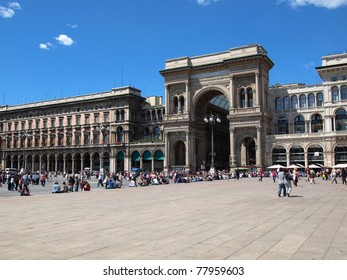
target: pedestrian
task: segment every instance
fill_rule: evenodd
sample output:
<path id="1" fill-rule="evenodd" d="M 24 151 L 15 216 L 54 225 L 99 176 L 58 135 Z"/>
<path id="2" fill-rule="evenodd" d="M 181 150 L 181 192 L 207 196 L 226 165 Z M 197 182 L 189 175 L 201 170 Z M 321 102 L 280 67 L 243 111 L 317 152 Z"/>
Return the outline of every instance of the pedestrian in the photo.
<path id="1" fill-rule="evenodd" d="M 342 180 L 342 184 L 344 184 L 345 186 L 346 182 L 347 172 L 345 168 L 342 168 L 341 174 Z"/>
<path id="2" fill-rule="evenodd" d="M 335 181 L 336 184 L 338 184 L 337 179 L 337 174 L 335 169 L 333 169 L 331 174 L 332 178 L 332 183 L 331 181 L 332 185 Z"/>
<path id="3" fill-rule="evenodd" d="M 286 196 L 286 187 L 285 183 L 286 183 L 285 175 L 283 169 L 284 168 L 280 168 L 278 174 L 277 173 L 278 181 L 278 196 L 281 197 L 282 189 L 283 191 L 283 196 Z"/>
<path id="4" fill-rule="evenodd" d="M 260 169 L 259 174 L 260 177 L 258 181 L 262 182 L 262 179 L 264 174 L 262 170 L 263 169 Z"/>
<path id="5" fill-rule="evenodd" d="M 103 181 L 103 177 L 101 173 L 99 173 L 98 178 L 98 182 L 97 186 L 98 188 L 100 184 L 103 188 L 104 186 Z"/>
<path id="6" fill-rule="evenodd" d="M 76 172 L 75 177 L 75 191 L 77 192 L 79 190 L 79 186 L 80 180 L 78 175 Z"/>
<path id="7" fill-rule="evenodd" d="M 46 176 L 43 172 L 41 175 L 41 183 L 42 187 L 45 187 L 46 181 Z"/>
<path id="8" fill-rule="evenodd" d="M 293 183 L 296 188 L 297 186 L 299 177 L 299 173 L 298 168 L 294 168 L 293 175 Z"/>
<path id="9" fill-rule="evenodd" d="M 276 179 L 277 175 L 276 170 L 272 170 L 271 175 L 272 178 L 274 183 L 276 183 Z"/>
<path id="10" fill-rule="evenodd" d="M 315 184 L 315 173 L 313 169 L 312 169 L 310 170 L 309 171 L 309 179 L 311 185 L 312 183 Z"/>
<path id="11" fill-rule="evenodd" d="M 286 193 L 289 198 L 290 196 L 290 194 L 292 190 L 292 184 L 291 182 L 293 181 L 293 177 L 291 173 L 290 172 L 289 170 L 287 173 L 286 171 L 285 177 Z"/>

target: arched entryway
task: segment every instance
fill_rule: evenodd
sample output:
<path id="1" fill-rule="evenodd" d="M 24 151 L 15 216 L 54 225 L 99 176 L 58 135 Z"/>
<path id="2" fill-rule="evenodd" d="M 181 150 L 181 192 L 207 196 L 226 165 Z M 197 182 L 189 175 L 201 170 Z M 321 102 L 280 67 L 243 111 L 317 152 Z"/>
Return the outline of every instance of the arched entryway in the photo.
<path id="1" fill-rule="evenodd" d="M 208 88 L 198 93 L 195 99 L 195 119 L 198 123 L 195 140 L 196 154 L 196 163 L 197 169 L 203 169 L 210 170 L 212 163 L 217 170 L 229 169 L 230 142 L 229 125 L 228 117 L 229 113 L 229 102 L 225 92 L 218 88 Z M 217 117 L 219 121 L 213 121 L 213 117 L 216 120 Z M 205 117 L 207 118 L 205 122 Z"/>

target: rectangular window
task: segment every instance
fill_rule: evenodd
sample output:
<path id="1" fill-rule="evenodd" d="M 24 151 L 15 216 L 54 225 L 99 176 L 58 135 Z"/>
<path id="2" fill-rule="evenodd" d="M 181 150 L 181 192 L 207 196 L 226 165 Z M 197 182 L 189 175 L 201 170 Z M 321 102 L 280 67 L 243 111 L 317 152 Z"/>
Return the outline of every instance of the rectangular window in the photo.
<path id="1" fill-rule="evenodd" d="M 59 127 L 63 127 L 63 118 L 59 118 Z"/>
<path id="2" fill-rule="evenodd" d="M 99 114 L 94 114 L 94 123 L 99 123 Z"/>
<path id="3" fill-rule="evenodd" d="M 109 113 L 104 113 L 104 122 L 109 122 Z"/>

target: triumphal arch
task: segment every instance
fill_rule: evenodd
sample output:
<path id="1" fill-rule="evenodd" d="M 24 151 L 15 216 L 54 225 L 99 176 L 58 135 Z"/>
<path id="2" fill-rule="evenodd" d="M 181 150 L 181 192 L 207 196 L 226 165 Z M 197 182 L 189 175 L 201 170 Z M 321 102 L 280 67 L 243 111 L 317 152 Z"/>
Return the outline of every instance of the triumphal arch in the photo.
<path id="1" fill-rule="evenodd" d="M 242 47 L 235 48 L 222 52 L 193 57 L 183 57 L 166 60 L 165 69 L 160 72 L 165 80 L 165 92 L 166 104 L 164 121 L 165 141 L 165 156 L 164 169 L 169 170 L 175 169 L 190 170 L 209 169 L 213 167 L 220 170 L 227 170 L 243 167 L 259 169 L 263 167 L 265 147 L 265 136 L 271 132 L 270 128 L 272 117 L 268 106 L 269 84 L 269 71 L 274 65 L 268 56 L 266 51 L 261 45 L 250 45 Z"/>

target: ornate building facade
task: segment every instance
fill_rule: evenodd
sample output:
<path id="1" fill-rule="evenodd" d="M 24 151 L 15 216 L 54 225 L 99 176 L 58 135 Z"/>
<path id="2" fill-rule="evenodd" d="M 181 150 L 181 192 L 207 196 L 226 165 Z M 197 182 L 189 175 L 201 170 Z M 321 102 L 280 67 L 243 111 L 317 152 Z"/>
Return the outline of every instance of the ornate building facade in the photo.
<path id="1" fill-rule="evenodd" d="M 146 170 L 194 170 L 215 168 L 222 169 L 232 169 L 239 167 L 258 169 L 274 164 L 307 166 L 313 163 L 322 166 L 330 166 L 347 161 L 347 53 L 342 53 L 322 57 L 322 66 L 315 68 L 322 79 L 322 83 L 317 85 L 292 84 L 269 86 L 270 72 L 274 64 L 263 47 L 259 45 L 250 45 L 216 53 L 193 57 L 184 57 L 167 60 L 160 74 L 164 77 L 165 93 L 165 106 L 161 97 L 142 98 L 140 90 L 130 87 L 123 87 L 100 93 L 14 106 L 4 106 L 0 108 L 1 163 L 3 167 L 24 168 L 29 171 L 51 170 L 74 172 L 89 168 L 93 170 L 130 171 L 135 168 Z"/>
<path id="2" fill-rule="evenodd" d="M 69 173 L 81 171 L 87 169 L 99 171 L 106 170 L 113 172 L 118 171 L 129 171 L 133 168 L 142 168 L 148 170 L 163 170 L 164 149 L 162 120 L 165 112 L 164 106 L 159 103 L 153 106 L 142 97 L 139 90 L 131 87 L 122 87 L 106 92 L 14 106 L 3 106 L 0 110 L 1 121 L 0 126 L 2 154 L 2 167 L 23 168 L 27 171 L 65 171 Z M 151 97 L 150 101 L 155 104 L 160 97 Z"/>

